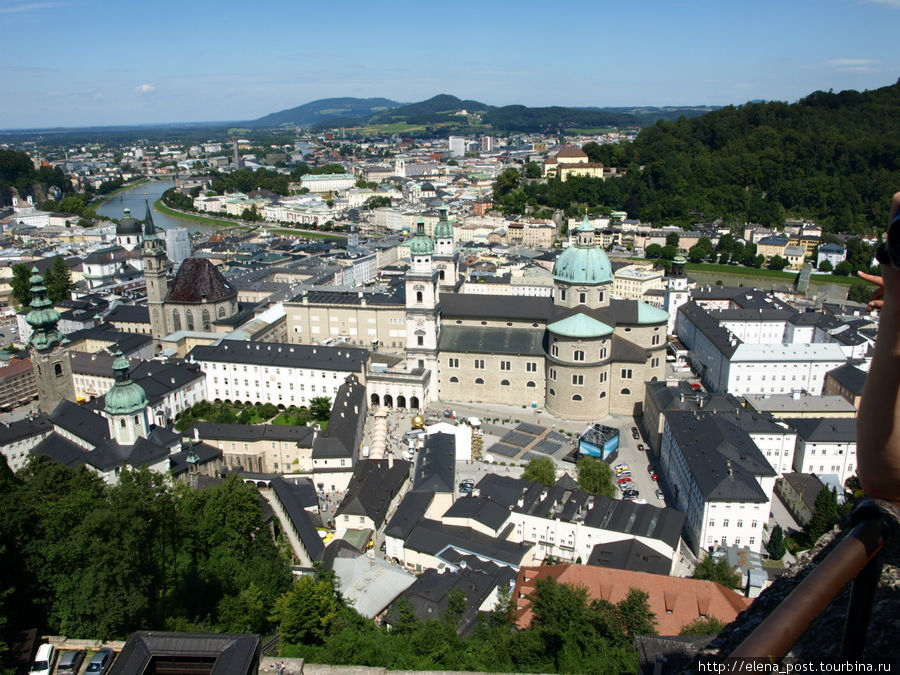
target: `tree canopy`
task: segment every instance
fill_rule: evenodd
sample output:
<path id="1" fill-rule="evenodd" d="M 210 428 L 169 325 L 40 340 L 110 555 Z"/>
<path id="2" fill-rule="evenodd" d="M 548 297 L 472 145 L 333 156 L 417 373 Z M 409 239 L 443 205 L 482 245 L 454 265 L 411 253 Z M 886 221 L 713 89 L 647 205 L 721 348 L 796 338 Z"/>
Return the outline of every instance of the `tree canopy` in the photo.
<path id="1" fill-rule="evenodd" d="M 553 460 L 548 457 L 538 457 L 530 460 L 525 467 L 522 476 L 524 480 L 540 482 L 545 485 L 553 485 L 556 481 L 556 466 Z"/>
<path id="2" fill-rule="evenodd" d="M 584 456 L 579 458 L 576 465 L 577 475 L 577 482 L 582 489 L 591 494 L 598 495 L 603 495 L 613 498 L 617 495 L 612 471 L 608 464 L 598 459 Z"/>
<path id="3" fill-rule="evenodd" d="M 724 557 L 717 558 L 707 555 L 697 564 L 692 578 L 713 581 L 722 585 L 727 588 L 734 589 L 740 587 L 740 576 L 729 567 L 728 562 Z"/>

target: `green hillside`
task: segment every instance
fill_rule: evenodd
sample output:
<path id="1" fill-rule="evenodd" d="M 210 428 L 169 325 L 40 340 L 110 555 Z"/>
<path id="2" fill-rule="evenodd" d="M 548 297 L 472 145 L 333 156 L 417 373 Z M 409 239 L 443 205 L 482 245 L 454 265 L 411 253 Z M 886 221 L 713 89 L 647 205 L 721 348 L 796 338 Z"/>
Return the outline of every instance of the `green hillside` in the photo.
<path id="1" fill-rule="evenodd" d="M 293 108 L 270 114 L 248 123 L 253 128 L 287 126 L 306 126 L 320 124 L 327 121 L 337 123 L 341 120 L 367 118 L 384 110 L 399 107 L 400 103 L 384 98 L 369 98 L 365 99 L 349 97 L 316 100 Z"/>
<path id="2" fill-rule="evenodd" d="M 872 91 L 816 92 L 794 104 L 775 102 L 728 107 L 695 118 L 659 122 L 642 130 L 634 143 L 586 147 L 592 160 L 627 169 L 627 175 L 606 180 L 579 178 L 562 183 L 532 184 L 506 191 L 502 199 L 516 209 L 527 204 L 574 209 L 574 203 L 625 210 L 632 216 L 651 223 L 688 225 L 720 218 L 733 223 L 753 222 L 769 225 L 782 225 L 786 218 L 810 218 L 822 225 L 827 231 L 861 233 L 884 226 L 890 195 L 900 187 L 900 141 L 896 116 L 900 106 L 900 83 Z"/>

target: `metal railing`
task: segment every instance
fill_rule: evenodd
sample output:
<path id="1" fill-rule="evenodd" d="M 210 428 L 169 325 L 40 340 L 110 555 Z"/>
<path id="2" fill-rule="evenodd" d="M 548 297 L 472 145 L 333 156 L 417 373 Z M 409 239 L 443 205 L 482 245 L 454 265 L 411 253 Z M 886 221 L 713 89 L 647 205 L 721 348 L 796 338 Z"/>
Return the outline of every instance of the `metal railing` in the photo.
<path id="1" fill-rule="evenodd" d="M 840 654 L 841 659 L 860 659 L 863 652 L 875 592 L 878 586 L 884 561 L 884 548 L 891 541 L 898 542 L 900 529 L 900 510 L 892 504 L 879 500 L 870 499 L 861 503 L 852 514 L 852 530 L 812 570 L 761 624 L 730 654 L 730 658 L 778 660 L 784 656 L 828 605 L 842 590 L 848 582 L 853 582 L 847 609 Z"/>

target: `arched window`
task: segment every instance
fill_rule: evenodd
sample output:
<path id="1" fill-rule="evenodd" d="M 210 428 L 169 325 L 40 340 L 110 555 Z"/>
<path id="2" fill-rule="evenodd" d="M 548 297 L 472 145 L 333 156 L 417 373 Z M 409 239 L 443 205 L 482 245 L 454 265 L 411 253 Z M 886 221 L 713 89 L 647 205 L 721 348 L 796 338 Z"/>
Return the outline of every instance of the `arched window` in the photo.
<path id="1" fill-rule="evenodd" d="M 572 401 L 582 401 L 582 397 L 580 394 L 576 394 L 572 396 Z"/>
<path id="2" fill-rule="evenodd" d="M 186 331 L 193 331 L 195 328 L 194 319 L 193 315 L 192 310 L 188 309 L 186 312 Z"/>
<path id="3" fill-rule="evenodd" d="M 601 399 L 607 396 L 605 391 L 601 391 L 599 397 Z"/>
<path id="4" fill-rule="evenodd" d="M 450 377 L 449 381 L 452 383 L 458 383 L 458 377 L 454 376 L 452 377 Z"/>
<path id="5" fill-rule="evenodd" d="M 440 271 L 439 269 L 439 278 L 440 280 L 444 280 L 445 278 L 445 272 L 442 268 Z"/>
<path id="6" fill-rule="evenodd" d="M 202 322 L 203 330 L 207 332 L 211 331 L 211 324 L 209 310 L 204 308 L 202 311 Z"/>
<path id="7" fill-rule="evenodd" d="M 510 382 L 509 381 L 504 379 L 505 380 L 501 380 L 500 385 L 503 386 L 510 386 Z"/>
<path id="8" fill-rule="evenodd" d="M 548 393 L 552 396 L 555 396 L 556 394 L 555 389 L 551 388 L 550 388 Z"/>
<path id="9" fill-rule="evenodd" d="M 623 388 L 620 393 L 623 395 L 630 395 L 630 390 L 627 388 Z"/>
<path id="10" fill-rule="evenodd" d="M 416 294 L 416 302 L 418 303 L 422 303 L 423 299 L 423 295 L 422 291 L 417 291 Z"/>
<path id="11" fill-rule="evenodd" d="M 181 322 L 180 315 L 177 309 L 174 309 L 172 315 L 173 323 L 172 321 L 173 327 L 173 332 L 181 331 Z"/>
<path id="12" fill-rule="evenodd" d="M 54 363 L 54 372 L 57 377 L 61 377 L 63 375 L 63 371 L 62 366 L 60 363 L 56 363 L 55 365 Z"/>
<path id="13" fill-rule="evenodd" d="M 482 385 L 484 384 L 484 380 L 481 378 L 476 378 L 475 380 L 475 384 L 478 385 Z"/>
<path id="14" fill-rule="evenodd" d="M 218 310 L 218 318 L 220 318 L 220 319 L 225 317 L 225 308 L 224 306 L 220 306 Z"/>
<path id="15" fill-rule="evenodd" d="M 531 388 L 532 388 L 536 387 L 536 383 L 533 381 L 529 381 L 526 383 L 526 387 Z"/>
<path id="16" fill-rule="evenodd" d="M 574 350 L 573 355 L 573 360 L 576 361 L 584 361 L 585 359 L 585 352 L 582 350 Z"/>

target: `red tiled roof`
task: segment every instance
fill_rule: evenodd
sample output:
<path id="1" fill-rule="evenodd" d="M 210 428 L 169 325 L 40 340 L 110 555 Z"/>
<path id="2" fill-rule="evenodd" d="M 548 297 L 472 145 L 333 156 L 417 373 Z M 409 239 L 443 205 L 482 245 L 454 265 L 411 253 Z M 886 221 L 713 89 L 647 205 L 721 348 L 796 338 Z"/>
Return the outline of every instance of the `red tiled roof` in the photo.
<path id="1" fill-rule="evenodd" d="M 8 365 L 0 368 L 0 380 L 19 375 L 27 371 L 32 370 L 32 361 L 27 358 L 11 360 Z"/>
<path id="2" fill-rule="evenodd" d="M 562 564 L 537 567 L 522 567 L 519 573 L 514 594 L 517 605 L 517 623 L 520 628 L 529 627 L 533 617 L 530 601 L 526 598 L 536 590 L 536 579 L 551 577 L 560 583 L 587 587 L 589 599 L 602 599 L 615 604 L 623 600 L 631 587 L 648 593 L 650 608 L 656 616 L 656 627 L 659 635 L 678 635 L 684 626 L 702 617 L 715 617 L 728 624 L 753 601 L 710 581 L 583 565 Z"/>
<path id="3" fill-rule="evenodd" d="M 567 157 L 588 158 L 587 154 L 579 148 L 562 148 L 556 155 L 557 158 L 562 157 Z"/>

